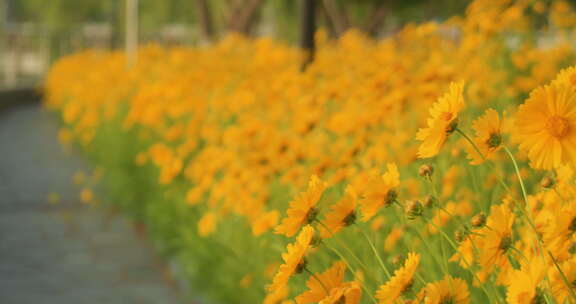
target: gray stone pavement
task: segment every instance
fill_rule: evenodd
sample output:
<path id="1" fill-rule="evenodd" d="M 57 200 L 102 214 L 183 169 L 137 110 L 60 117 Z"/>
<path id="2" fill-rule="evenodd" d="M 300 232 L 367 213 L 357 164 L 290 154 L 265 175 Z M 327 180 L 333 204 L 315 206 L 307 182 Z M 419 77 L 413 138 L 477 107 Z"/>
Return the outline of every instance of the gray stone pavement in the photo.
<path id="1" fill-rule="evenodd" d="M 117 216 L 112 216 L 99 208 L 79 202 L 79 188 L 72 183 L 71 178 L 76 171 L 83 168 L 82 162 L 69 153 L 65 153 L 57 141 L 57 123 L 36 104 L 25 104 L 0 112 L 0 304 L 108 304 L 185 303 L 165 269 L 146 242 L 137 236 L 131 224 Z M 61 203 L 49 204 L 46 199 L 49 192 L 60 193 Z"/>

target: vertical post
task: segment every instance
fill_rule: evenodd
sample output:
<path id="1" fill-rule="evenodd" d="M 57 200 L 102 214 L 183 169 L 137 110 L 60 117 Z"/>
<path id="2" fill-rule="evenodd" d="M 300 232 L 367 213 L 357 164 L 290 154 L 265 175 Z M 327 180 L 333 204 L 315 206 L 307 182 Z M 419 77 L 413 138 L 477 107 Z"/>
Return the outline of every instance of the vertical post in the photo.
<path id="1" fill-rule="evenodd" d="M 2 30 L 3 34 L 2 49 L 2 60 L 4 79 L 3 84 L 7 87 L 15 86 L 17 81 L 17 55 L 16 51 L 17 35 L 14 19 L 13 2 L 12 0 L 4 0 L 2 3 L 3 15 Z"/>
<path id="2" fill-rule="evenodd" d="M 314 57 L 315 47 L 315 43 L 314 36 L 316 28 L 316 0 L 301 0 L 301 47 L 304 52 L 304 59 L 302 65 L 302 70 L 305 70 L 308 65 L 313 61 Z"/>
<path id="3" fill-rule="evenodd" d="M 128 68 L 129 67 L 133 66 L 137 61 L 138 32 L 138 0 L 126 0 L 126 30 L 125 49 Z"/>

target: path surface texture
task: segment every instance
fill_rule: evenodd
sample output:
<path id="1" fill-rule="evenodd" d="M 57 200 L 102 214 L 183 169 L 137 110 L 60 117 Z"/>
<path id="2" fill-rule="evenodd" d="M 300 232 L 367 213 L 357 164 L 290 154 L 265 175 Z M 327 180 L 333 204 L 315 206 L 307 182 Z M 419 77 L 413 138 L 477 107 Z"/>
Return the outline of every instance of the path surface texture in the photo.
<path id="1" fill-rule="evenodd" d="M 131 224 L 120 217 L 107 215 L 101 208 L 79 203 L 79 188 L 72 183 L 71 178 L 84 164 L 70 153 L 65 153 L 57 141 L 57 124 L 55 119 L 41 109 L 40 105 L 31 103 L 13 107 L 0 112 L 0 304 L 140 304 L 160 304 L 185 303 L 170 283 L 160 263 L 144 240 L 137 236 Z M 46 201 L 50 192 L 60 193 L 60 202 L 51 204 Z"/>

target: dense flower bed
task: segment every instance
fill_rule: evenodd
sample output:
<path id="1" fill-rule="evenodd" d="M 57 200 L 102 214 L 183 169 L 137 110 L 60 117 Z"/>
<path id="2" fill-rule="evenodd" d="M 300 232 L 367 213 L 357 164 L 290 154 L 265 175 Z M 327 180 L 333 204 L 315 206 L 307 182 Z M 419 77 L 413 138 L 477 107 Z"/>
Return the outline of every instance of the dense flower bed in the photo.
<path id="1" fill-rule="evenodd" d="M 561 69 L 573 63 L 576 14 L 566 2 L 479 0 L 472 3 L 463 17 L 405 27 L 394 35 L 376 42 L 352 31 L 337 41 L 330 41 L 319 31 L 317 60 L 302 73 L 299 50 L 267 39 L 249 40 L 233 36 L 207 48 L 164 48 L 152 46 L 140 48 L 137 65 L 128 69 L 121 52 L 88 51 L 61 59 L 46 78 L 46 107 L 62 117 L 61 141 L 78 147 L 101 173 L 104 199 L 144 222 L 161 252 L 178 260 L 194 289 L 221 303 L 550 303 L 575 302 L 576 262 L 574 240 L 576 213 L 573 168 L 576 158 L 576 68 Z"/>

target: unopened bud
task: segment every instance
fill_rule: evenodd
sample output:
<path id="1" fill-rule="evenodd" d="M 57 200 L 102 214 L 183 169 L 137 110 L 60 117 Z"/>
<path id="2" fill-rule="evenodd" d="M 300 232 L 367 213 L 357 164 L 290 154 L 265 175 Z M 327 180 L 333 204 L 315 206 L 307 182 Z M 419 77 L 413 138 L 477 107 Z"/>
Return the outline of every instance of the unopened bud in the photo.
<path id="1" fill-rule="evenodd" d="M 418 173 L 421 177 L 423 177 L 427 178 L 431 177 L 434 171 L 434 167 L 429 164 L 425 164 L 421 166 L 420 167 Z"/>
<path id="2" fill-rule="evenodd" d="M 465 230 L 461 230 L 463 229 L 456 231 L 455 236 L 455 240 L 460 243 L 464 241 L 468 235 L 468 232 Z"/>
<path id="3" fill-rule="evenodd" d="M 397 266 L 399 266 L 403 264 L 404 260 L 404 256 L 400 254 L 396 255 L 392 258 L 392 263 Z"/>
<path id="4" fill-rule="evenodd" d="M 408 218 L 412 220 L 422 215 L 423 211 L 423 207 L 419 200 L 411 200 L 406 203 L 405 208 L 405 212 Z"/>
<path id="5" fill-rule="evenodd" d="M 471 225 L 476 228 L 478 228 L 483 227 L 486 223 L 486 218 L 485 214 L 481 213 L 480 213 L 471 218 Z"/>

